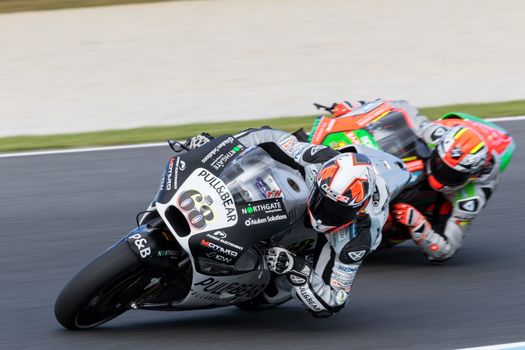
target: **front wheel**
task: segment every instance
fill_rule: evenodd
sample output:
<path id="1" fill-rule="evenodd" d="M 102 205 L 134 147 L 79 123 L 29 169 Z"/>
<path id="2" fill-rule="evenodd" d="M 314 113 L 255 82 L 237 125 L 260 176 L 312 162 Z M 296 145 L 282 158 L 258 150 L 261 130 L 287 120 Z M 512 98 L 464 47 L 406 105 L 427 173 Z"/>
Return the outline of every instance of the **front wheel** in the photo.
<path id="1" fill-rule="evenodd" d="M 58 297 L 55 304 L 55 316 L 60 324 L 69 329 L 82 329 L 93 328 L 110 320 L 130 309 L 132 302 L 144 294 L 144 286 L 139 282 L 143 277 L 146 267 L 133 252 L 127 242 L 123 241 L 107 250 L 77 274 L 64 288 Z"/>

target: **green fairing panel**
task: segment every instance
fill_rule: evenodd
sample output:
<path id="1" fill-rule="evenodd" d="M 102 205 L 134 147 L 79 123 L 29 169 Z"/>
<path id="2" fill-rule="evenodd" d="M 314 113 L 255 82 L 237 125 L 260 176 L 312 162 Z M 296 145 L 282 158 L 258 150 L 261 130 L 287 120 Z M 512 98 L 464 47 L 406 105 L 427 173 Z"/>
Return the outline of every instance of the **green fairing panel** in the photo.
<path id="1" fill-rule="evenodd" d="M 362 145 L 372 148 L 376 150 L 381 150 L 380 146 L 378 144 L 374 139 L 372 135 L 367 131 L 362 129 L 359 129 L 352 132 L 359 138 L 359 139 Z"/>
<path id="2" fill-rule="evenodd" d="M 336 149 L 338 149 L 351 144 L 357 143 L 377 150 L 381 150 L 379 144 L 375 141 L 373 137 L 368 131 L 361 129 L 346 132 L 339 132 L 328 134 L 322 142 L 322 144 L 330 147 Z M 358 142 L 353 142 L 352 140 L 356 141 Z"/>
<path id="3" fill-rule="evenodd" d="M 475 188 L 475 184 L 471 182 L 467 184 L 464 188 L 457 192 L 456 196 L 455 197 L 455 202 L 466 199 L 475 197 L 476 195 Z"/>
<path id="4" fill-rule="evenodd" d="M 343 132 L 335 132 L 337 133 L 328 134 L 322 142 L 322 144 L 330 147 L 335 149 L 348 145 L 352 144 L 352 143 Z"/>
<path id="5" fill-rule="evenodd" d="M 507 130 L 500 126 L 494 123 L 481 118 L 470 115 L 465 113 L 457 112 L 453 112 L 446 114 L 439 119 L 459 118 L 465 120 L 469 120 L 483 124 L 498 130 L 506 134 L 510 134 Z M 514 143 L 514 139 L 501 156 L 501 161 L 499 170 L 502 172 L 506 169 L 512 159 L 513 153 L 516 148 L 515 141 Z"/>

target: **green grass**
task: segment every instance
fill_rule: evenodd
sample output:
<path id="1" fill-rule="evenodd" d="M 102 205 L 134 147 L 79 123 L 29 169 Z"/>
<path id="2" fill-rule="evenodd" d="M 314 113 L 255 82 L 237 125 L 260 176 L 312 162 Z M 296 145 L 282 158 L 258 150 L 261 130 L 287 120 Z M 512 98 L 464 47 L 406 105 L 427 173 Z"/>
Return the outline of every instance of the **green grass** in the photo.
<path id="1" fill-rule="evenodd" d="M 0 13 L 6 13 L 30 11 L 35 11 L 50 10 L 70 8 L 90 7 L 127 4 L 146 3 L 154 2 L 171 1 L 169 0 L 0 0 Z"/>
<path id="2" fill-rule="evenodd" d="M 36 136 L 20 136 L 0 138 L 0 152 L 24 151 L 42 149 L 57 149 L 94 146 L 102 146 L 151 142 L 161 142 L 168 139 L 184 139 L 204 131 L 208 132 L 215 136 L 227 133 L 234 133 L 248 128 L 269 125 L 275 128 L 292 131 L 302 128 L 309 129 L 316 116 L 303 116 L 299 117 L 288 117 L 273 119 L 264 119 L 229 122 L 191 124 L 174 126 L 164 126 L 79 133 Z M 421 113 L 435 120 L 447 112 L 464 112 L 480 117 L 491 117 L 525 115 L 525 100 L 504 102 L 476 104 L 462 104 L 445 106 L 421 108 Z"/>

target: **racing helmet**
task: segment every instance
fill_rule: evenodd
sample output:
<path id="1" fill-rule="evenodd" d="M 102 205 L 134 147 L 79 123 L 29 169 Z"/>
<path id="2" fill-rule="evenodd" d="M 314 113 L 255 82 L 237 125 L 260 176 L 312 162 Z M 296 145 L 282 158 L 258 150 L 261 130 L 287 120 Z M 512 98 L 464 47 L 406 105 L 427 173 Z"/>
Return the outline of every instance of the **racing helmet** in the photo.
<path id="1" fill-rule="evenodd" d="M 372 166 L 370 159 L 365 155 L 357 153 L 346 153 L 337 156 L 323 165 L 316 176 L 309 193 L 307 205 L 308 211 L 313 228 L 320 232 L 333 232 L 350 225 L 359 213 L 364 211 L 375 189 L 376 173 Z"/>
<path id="2" fill-rule="evenodd" d="M 488 161 L 488 148 L 482 136 L 477 132 L 471 128 L 463 126 L 455 126 L 446 132 L 437 142 L 436 147 L 428 160 L 427 167 L 429 185 L 436 190 L 440 190 L 446 188 L 456 188 L 464 185 L 472 178 L 480 175 L 484 166 Z"/>

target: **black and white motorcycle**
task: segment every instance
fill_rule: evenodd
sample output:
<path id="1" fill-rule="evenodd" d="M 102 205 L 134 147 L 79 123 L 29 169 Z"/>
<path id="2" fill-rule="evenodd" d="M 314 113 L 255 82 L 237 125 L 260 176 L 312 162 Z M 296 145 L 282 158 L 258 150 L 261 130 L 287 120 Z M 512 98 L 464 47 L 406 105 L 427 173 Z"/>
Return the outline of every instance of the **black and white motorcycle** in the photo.
<path id="1" fill-rule="evenodd" d="M 247 148 L 233 136 L 225 135 L 214 139 L 198 148 L 189 150 L 179 143 L 170 144 L 177 154 L 169 160 L 163 175 L 158 193 L 148 209 L 138 221 L 138 226 L 83 269 L 64 287 L 55 304 L 55 314 L 58 321 L 68 329 L 92 328 L 104 323 L 131 309 L 162 310 L 184 310 L 236 305 L 242 308 L 254 308 L 278 305 L 290 299 L 290 293 L 281 291 L 288 289 L 268 287 L 273 280 L 262 257 L 269 244 L 282 246 L 307 259 L 311 259 L 318 239 L 324 238 L 303 223 L 308 189 L 300 172 L 276 161 L 259 147 Z"/>

